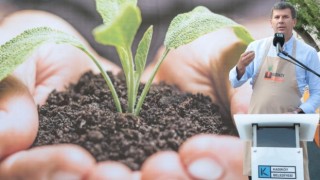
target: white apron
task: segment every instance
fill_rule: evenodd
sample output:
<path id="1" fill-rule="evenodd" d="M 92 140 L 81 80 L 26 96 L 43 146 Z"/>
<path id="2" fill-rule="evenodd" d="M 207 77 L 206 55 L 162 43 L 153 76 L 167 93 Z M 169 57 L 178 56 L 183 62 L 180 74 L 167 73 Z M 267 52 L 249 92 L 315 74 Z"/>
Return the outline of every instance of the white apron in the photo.
<path id="1" fill-rule="evenodd" d="M 301 103 L 301 95 L 298 88 L 297 83 L 296 76 L 295 65 L 289 62 L 278 57 L 271 57 L 267 56 L 269 50 L 271 45 L 272 40 L 271 38 L 267 44 L 266 49 L 264 53 L 264 59 L 261 65 L 257 76 L 253 82 L 253 91 L 250 104 L 248 114 L 281 114 L 289 112 L 293 112 Z M 252 144 L 249 141 L 246 145 L 244 163 L 244 175 L 251 176 L 251 153 L 250 149 Z M 306 143 L 299 143 L 303 149 L 304 163 L 304 174 L 305 180 L 309 180 L 308 162 L 307 151 Z M 296 41 L 294 41 L 293 48 L 293 57 L 297 56 L 296 55 Z"/>

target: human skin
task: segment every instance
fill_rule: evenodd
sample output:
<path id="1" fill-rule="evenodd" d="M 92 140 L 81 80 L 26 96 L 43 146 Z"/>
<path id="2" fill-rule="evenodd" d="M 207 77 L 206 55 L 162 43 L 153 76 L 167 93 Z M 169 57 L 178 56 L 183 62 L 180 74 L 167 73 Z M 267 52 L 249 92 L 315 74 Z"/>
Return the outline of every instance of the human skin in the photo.
<path id="1" fill-rule="evenodd" d="M 242 142 L 237 138 L 229 136 L 207 135 L 197 135 L 187 140 L 180 148 L 178 153 L 170 151 L 156 153 L 147 159 L 143 165 L 141 171 L 141 175 L 142 179 L 154 179 L 158 180 L 165 179 L 179 179 L 183 180 L 192 179 L 216 179 L 223 180 L 236 179 L 238 180 L 247 179 L 247 177 L 242 175 Z"/>
<path id="2" fill-rule="evenodd" d="M 237 89 L 232 88 L 229 82 L 228 75 L 230 70 L 238 61 L 241 54 L 246 48 L 247 45 L 244 43 L 236 36 L 231 28 L 226 28 L 210 33 L 199 38 L 191 43 L 170 51 L 166 58 L 161 65 L 154 79 L 154 84 L 163 81 L 169 84 L 174 84 L 184 91 L 194 93 L 202 93 L 209 96 L 214 104 L 218 105 L 223 119 L 232 126 L 233 122 L 232 114 L 242 113 L 246 113 L 248 106 L 251 93 L 251 88 L 249 84 Z M 165 49 L 161 48 L 152 64 L 146 69 L 143 80 L 146 81 L 149 77 L 157 61 Z"/>
<path id="3" fill-rule="evenodd" d="M 15 77 L 9 76 L 0 83 L 0 120 L 1 124 L 0 129 L 0 161 L 6 156 L 22 149 L 25 149 L 29 147 L 36 135 L 38 127 L 38 118 L 37 109 L 34 103 L 31 95 L 28 91 L 26 87 Z"/>
<path id="4" fill-rule="evenodd" d="M 292 37 L 293 33 L 293 29 L 296 24 L 297 20 L 296 19 L 292 17 L 291 11 L 288 7 L 287 9 L 275 10 L 272 11 L 272 14 L 270 20 L 270 24 L 275 34 L 276 33 L 283 33 L 285 38 L 285 42 L 286 42 Z M 252 51 L 247 51 L 249 52 L 245 52 L 241 55 L 237 64 L 237 78 L 240 79 L 243 75 L 245 73 L 245 69 L 253 60 L 255 56 L 254 52 Z"/>
<path id="5" fill-rule="evenodd" d="M 161 65 L 155 77 L 154 83 L 165 81 L 166 83 L 175 85 L 186 92 L 197 93 L 202 93 L 209 96 L 213 102 L 219 106 L 222 117 L 229 125 L 233 125 L 233 121 L 232 114 L 243 113 L 247 113 L 249 103 L 252 90 L 250 85 L 246 84 L 240 88 L 235 89 L 230 86 L 228 78 L 228 74 L 231 68 L 237 63 L 242 52 L 245 50 L 246 46 L 242 41 L 237 38 L 231 28 L 227 28 L 203 36 L 191 43 L 170 51 L 168 55 Z M 242 175 L 242 155 L 243 143 L 236 137 L 212 135 L 198 135 L 186 141 L 180 148 L 178 153 L 174 152 L 161 152 L 154 155 L 147 159 L 143 166 L 141 171 L 142 179 L 149 179 L 152 177 L 159 177 L 159 179 L 244 179 L 248 178 Z M 146 81 L 149 77 L 156 62 L 164 50 L 161 48 L 154 62 L 146 69 L 143 80 Z M 208 169 L 203 168 L 208 166 Z M 203 173 L 198 174 L 199 171 Z"/>
<path id="6" fill-rule="evenodd" d="M 241 178 L 242 162 L 242 143 L 238 138 L 226 136 L 204 135 L 195 136 L 183 144 L 178 152 L 160 152 L 149 158 L 143 166 L 141 172 L 133 172 L 123 165 L 115 162 L 106 162 L 96 163 L 93 157 L 84 149 L 75 145 L 53 145 L 27 149 L 35 138 L 38 126 L 37 110 L 36 105 L 44 103 L 48 95 L 53 89 L 62 90 L 69 83 L 76 82 L 83 73 L 89 70 L 98 71 L 90 59 L 77 49 L 66 45 L 54 45 L 50 44 L 40 48 L 23 64 L 11 75 L 16 81 L 7 79 L 8 82 L 17 82 L 10 86 L 1 82 L 2 87 L 6 87 L 1 91 L 0 118 L 2 122 L 0 134 L 0 179 L 18 179 L 22 177 L 27 177 L 31 179 L 36 179 L 69 177 L 73 179 L 148 179 L 154 175 L 165 172 L 168 178 L 194 179 L 203 177 L 214 177 L 218 179 L 229 179 L 233 177 Z M 207 35 L 191 43 L 169 53 L 167 58 L 161 66 L 155 80 L 157 82 L 164 80 L 169 83 L 175 84 L 185 91 L 203 93 L 210 96 L 214 103 L 220 106 L 223 117 L 232 124 L 232 113 L 246 112 L 248 99 L 240 91 L 248 91 L 246 88 L 234 90 L 230 87 L 227 76 L 230 69 L 236 63 L 238 55 L 244 50 L 245 46 L 234 34 L 231 29 L 225 29 Z M 79 38 L 92 50 L 83 38 L 69 25 L 57 17 L 47 13 L 36 11 L 22 11 L 7 17 L 1 24 L 0 33 L 5 35 L 1 37 L 1 44 L 28 28 L 40 26 L 47 26 L 67 32 Z M 111 70 L 115 73 L 119 72 L 119 68 L 110 62 L 105 60 L 95 54 L 104 64 L 106 69 Z M 202 175 L 194 174 L 198 168 L 194 162 L 199 162 L 210 166 Z M 169 160 L 171 164 L 172 170 L 159 167 L 159 162 L 168 163 Z M 22 141 L 12 146 L 7 145 L 15 141 L 11 139 Z M 150 71 L 151 65 L 144 76 L 146 80 Z M 17 109 L 22 112 L 18 117 Z M 31 21 L 28 19 L 33 19 L 32 23 L 23 23 Z M 179 77 L 179 73 L 185 76 Z M 19 132 L 12 136 L 13 132 Z M 215 174 L 205 174 L 209 172 Z"/>
<path id="7" fill-rule="evenodd" d="M 55 176 L 82 177 L 90 177 L 94 168 L 97 164 L 94 159 L 87 151 L 80 147 L 72 145 L 65 145 L 45 146 L 26 150 L 32 143 L 36 137 L 38 126 L 38 120 L 37 105 L 44 103 L 49 93 L 54 89 L 63 90 L 65 86 L 73 82 L 76 82 L 83 73 L 90 70 L 98 72 L 94 64 L 84 53 L 73 47 L 66 45 L 56 45 L 50 44 L 41 47 L 36 52 L 31 55 L 29 59 L 15 70 L 12 75 L 7 78 L 0 83 L 0 119 L 1 123 L 0 130 L 0 179 L 18 179 L 22 177 L 27 177 L 31 179 L 40 179 L 47 178 L 51 179 Z M 93 52 L 84 39 L 67 23 L 58 17 L 48 13 L 39 11 L 22 11 L 13 14 L 5 18 L 0 25 L 0 43 L 2 44 L 27 29 L 34 27 L 47 26 L 64 31 L 77 37 Z M 108 61 L 102 61 L 106 70 L 113 70 L 116 74 L 120 68 Z M 96 54 L 95 54 L 97 58 L 103 59 Z"/>
<path id="8" fill-rule="evenodd" d="M 297 20 L 291 16 L 291 11 L 288 7 L 287 9 L 279 10 L 273 10 L 271 20 L 270 18 L 270 23 L 275 34 L 276 33 L 283 33 L 285 37 L 285 42 L 286 42 L 292 37 L 293 33 L 293 29 L 296 24 Z"/>

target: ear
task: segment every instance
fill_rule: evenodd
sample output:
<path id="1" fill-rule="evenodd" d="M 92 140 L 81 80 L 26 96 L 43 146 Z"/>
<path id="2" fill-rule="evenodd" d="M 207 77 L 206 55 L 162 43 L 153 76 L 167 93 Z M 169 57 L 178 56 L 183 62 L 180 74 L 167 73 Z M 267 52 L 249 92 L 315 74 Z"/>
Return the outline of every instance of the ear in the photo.
<path id="1" fill-rule="evenodd" d="M 270 17 L 269 22 L 271 26 L 272 27 L 273 27 L 272 24 L 272 19 Z"/>
<path id="2" fill-rule="evenodd" d="M 272 22 L 272 19 L 269 20 L 269 21 L 271 29 L 274 31 L 274 26 Z"/>
<path id="3" fill-rule="evenodd" d="M 296 26 L 297 22 L 297 21 L 296 17 L 294 20 L 293 18 L 293 25 Z"/>

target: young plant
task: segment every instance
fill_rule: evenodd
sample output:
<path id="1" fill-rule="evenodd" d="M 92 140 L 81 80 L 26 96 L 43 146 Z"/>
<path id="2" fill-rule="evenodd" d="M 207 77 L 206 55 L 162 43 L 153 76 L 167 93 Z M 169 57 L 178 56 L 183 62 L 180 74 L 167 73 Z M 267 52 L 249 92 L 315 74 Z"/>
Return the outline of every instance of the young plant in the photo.
<path id="1" fill-rule="evenodd" d="M 141 23 L 141 12 L 137 5 L 137 0 L 96 0 L 96 7 L 103 20 L 103 24 L 94 29 L 93 33 L 97 42 L 106 45 L 110 45 L 115 47 L 118 53 L 126 80 L 128 99 L 128 103 L 126 112 L 138 115 L 142 105 L 149 90 L 156 73 L 169 51 L 191 42 L 204 35 L 222 28 L 229 27 L 233 28 L 235 33 L 245 44 L 249 44 L 253 39 L 244 27 L 223 16 L 213 13 L 205 7 L 201 6 L 197 7 L 190 12 L 178 15 L 172 21 L 169 27 L 164 41 L 165 51 L 157 63 L 138 100 L 138 90 L 142 74 L 145 68 L 153 31 L 152 25 L 147 29 L 139 43 L 134 57 L 131 48 L 133 41 Z M 118 96 L 111 80 L 98 61 L 85 47 L 79 40 L 63 32 L 45 27 L 40 27 L 27 30 L 21 34 L 4 44 L 0 48 L 0 81 L 8 75 L 13 72 L 16 67 L 27 59 L 28 55 L 37 48 L 45 43 L 70 44 L 78 48 L 87 54 L 97 66 L 111 91 L 117 111 L 122 112 L 121 105 Z"/>

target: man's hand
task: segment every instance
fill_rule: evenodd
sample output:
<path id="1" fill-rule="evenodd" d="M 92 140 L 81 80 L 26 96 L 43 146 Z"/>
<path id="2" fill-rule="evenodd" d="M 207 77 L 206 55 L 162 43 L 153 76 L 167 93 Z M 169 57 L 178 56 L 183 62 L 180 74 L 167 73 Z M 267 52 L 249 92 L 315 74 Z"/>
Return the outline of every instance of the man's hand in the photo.
<path id="1" fill-rule="evenodd" d="M 249 52 L 244 52 L 244 53 L 240 55 L 240 58 L 238 62 L 236 67 L 237 69 L 237 78 L 239 81 L 245 72 L 246 65 L 247 67 L 253 60 L 255 56 L 255 53 L 252 51 L 247 51 Z"/>

